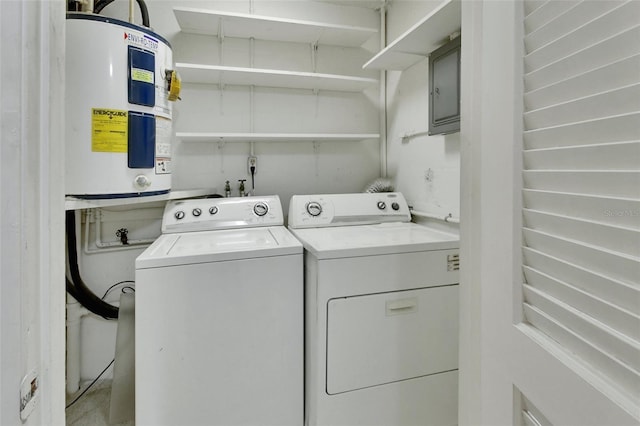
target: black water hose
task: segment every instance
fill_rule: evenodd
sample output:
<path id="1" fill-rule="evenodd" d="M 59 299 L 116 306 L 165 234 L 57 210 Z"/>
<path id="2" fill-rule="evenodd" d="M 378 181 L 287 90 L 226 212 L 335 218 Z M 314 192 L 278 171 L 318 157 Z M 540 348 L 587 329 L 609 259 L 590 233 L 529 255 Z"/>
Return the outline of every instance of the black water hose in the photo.
<path id="1" fill-rule="evenodd" d="M 90 290 L 83 281 L 80 275 L 78 264 L 78 259 L 76 237 L 76 228 L 75 211 L 66 211 L 66 218 L 67 250 L 68 255 L 69 269 L 71 280 L 67 280 L 67 290 L 76 300 L 93 313 L 108 319 L 113 319 L 118 318 L 119 308 L 104 301 Z"/>
<path id="2" fill-rule="evenodd" d="M 142 19 L 142 25 L 150 29 L 149 15 L 148 10 L 146 4 L 143 0 L 136 0 L 138 4 L 140 11 Z M 93 13 L 99 14 L 104 8 L 116 0 L 98 0 L 94 5 Z"/>

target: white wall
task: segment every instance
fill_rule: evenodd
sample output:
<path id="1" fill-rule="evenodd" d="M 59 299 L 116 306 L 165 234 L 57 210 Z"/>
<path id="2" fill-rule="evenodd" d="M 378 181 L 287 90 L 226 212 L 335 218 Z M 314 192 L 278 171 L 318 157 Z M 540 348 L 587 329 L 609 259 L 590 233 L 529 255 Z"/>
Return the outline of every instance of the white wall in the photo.
<path id="1" fill-rule="evenodd" d="M 377 86 L 362 93 L 321 92 L 316 96 L 309 90 L 280 89 L 255 87 L 252 103 L 250 87 L 226 86 L 222 92 L 218 86 L 183 83 L 182 101 L 176 102 L 174 127 L 177 132 L 269 132 L 292 133 L 379 133 L 379 99 Z M 255 40 L 252 58 L 250 40 L 225 38 L 222 48 L 217 37 L 181 33 L 172 11 L 173 6 L 196 7 L 301 19 L 373 26 L 379 25 L 377 12 L 367 9 L 341 6 L 320 2 L 298 1 L 243 1 L 230 2 L 206 1 L 152 1 L 148 2 L 151 26 L 173 44 L 174 61 L 206 64 L 277 69 L 309 72 L 313 71 L 310 45 L 303 43 L 289 43 Z M 256 178 L 256 194 L 279 194 L 287 212 L 290 195 L 298 193 L 360 192 L 369 181 L 379 176 L 379 139 L 353 142 L 321 142 L 255 143 L 254 149 L 258 159 L 258 172 Z M 220 147 L 217 142 L 186 142 L 175 141 L 173 188 L 215 187 L 223 194 L 225 181 L 230 180 L 233 191 L 237 193 L 238 179 L 251 179 L 247 170 L 247 157 L 251 151 L 250 143 L 228 143 Z M 360 68 L 373 54 L 365 49 L 321 45 L 318 49 L 315 72 L 377 78 L 378 71 L 364 71 Z M 115 2 L 103 12 L 122 18 L 127 14 Z"/>
<path id="2" fill-rule="evenodd" d="M 397 190 L 402 192 L 414 209 L 443 218 L 450 214 L 454 217 L 459 217 L 460 207 L 459 197 L 460 173 L 460 134 L 428 136 L 429 74 L 428 58 L 421 61 L 403 71 L 387 71 L 387 135 L 388 175 L 395 180 Z M 440 2 L 436 1 L 415 1 L 401 0 L 391 4 L 387 14 L 387 43 L 391 42 L 424 16 Z"/>
<path id="3" fill-rule="evenodd" d="M 63 97 L 64 85 L 64 4 L 60 2 L 2 1 L 0 5 L 0 289 L 0 425 L 64 424 L 64 237 L 63 233 L 64 119 Z M 19 400 L 21 380 L 32 371 L 36 372 L 39 387 L 35 394 L 36 407 L 24 423 L 20 421 Z"/>
<path id="4" fill-rule="evenodd" d="M 378 133 L 380 106 L 377 86 L 362 93 L 321 92 L 316 96 L 309 90 L 254 88 L 253 104 L 249 87 L 226 86 L 223 92 L 215 85 L 183 84 L 182 101 L 176 102 L 174 110 L 175 130 L 181 132 L 251 132 L 316 133 Z M 250 40 L 226 38 L 221 56 L 219 40 L 215 37 L 181 33 L 172 11 L 173 6 L 198 7 L 319 21 L 325 19 L 338 23 L 355 23 L 377 27 L 380 15 L 372 9 L 339 6 L 327 3 L 303 1 L 157 1 L 149 0 L 147 4 L 153 30 L 168 39 L 173 47 L 174 61 L 230 65 L 312 72 L 311 50 L 308 44 L 261 41 L 255 40 L 252 60 Z M 287 213 L 289 200 L 292 194 L 358 192 L 381 173 L 379 139 L 353 142 L 254 142 L 254 153 L 258 159 L 256 194 L 278 194 Z M 252 149 L 249 143 L 183 142 L 176 141 L 174 145 L 173 189 L 213 187 L 223 194 L 225 180 L 230 181 L 234 194 L 237 194 L 238 179 L 250 179 L 247 169 L 247 157 Z M 94 379 L 114 356 L 116 323 L 91 315 L 82 320 L 80 375 L 83 381 Z M 141 252 L 142 248 L 126 251 L 81 255 L 80 265 L 84 281 L 100 297 L 111 284 L 134 278 L 134 258 Z M 378 71 L 362 71 L 361 66 L 374 55 L 364 48 L 352 48 L 321 45 L 317 51 L 316 72 L 378 78 Z M 113 227 L 126 226 L 131 231 L 130 238 L 146 238 L 159 234 L 159 219 L 148 221 L 148 226 L 135 222 L 133 212 L 122 212 L 122 221 L 113 223 L 103 231 L 103 239 L 114 239 Z M 124 20 L 128 18 L 127 2 L 115 2 L 103 10 L 103 14 Z M 377 50 L 378 36 L 364 44 Z M 95 229 L 93 224 L 89 233 L 92 247 Z M 114 292 L 111 301 L 117 302 L 118 293 Z M 141 19 L 136 8 L 137 23 Z M 161 218 L 161 210 L 154 214 Z M 110 370 L 103 377 L 110 378 Z"/>

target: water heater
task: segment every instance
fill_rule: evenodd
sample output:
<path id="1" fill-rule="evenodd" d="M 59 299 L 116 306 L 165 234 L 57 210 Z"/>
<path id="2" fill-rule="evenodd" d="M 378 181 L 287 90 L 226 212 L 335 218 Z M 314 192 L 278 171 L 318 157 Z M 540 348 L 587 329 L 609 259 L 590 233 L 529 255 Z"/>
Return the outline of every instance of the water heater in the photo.
<path id="1" fill-rule="evenodd" d="M 176 99 L 179 82 L 173 69 L 171 48 L 167 40 L 147 28 L 123 21 L 91 13 L 67 13 L 66 24 L 66 194 L 86 199 L 131 197 L 162 194 L 171 191 L 172 100 Z"/>

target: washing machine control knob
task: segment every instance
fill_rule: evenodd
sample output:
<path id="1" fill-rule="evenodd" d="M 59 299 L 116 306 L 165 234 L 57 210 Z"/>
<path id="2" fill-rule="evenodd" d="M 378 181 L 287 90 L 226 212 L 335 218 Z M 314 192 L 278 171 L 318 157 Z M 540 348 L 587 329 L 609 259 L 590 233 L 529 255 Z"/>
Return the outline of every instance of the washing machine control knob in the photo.
<path id="1" fill-rule="evenodd" d="M 264 203 L 260 202 L 255 204 L 253 209 L 255 214 L 259 216 L 263 216 L 267 214 L 268 210 L 268 206 Z"/>
<path id="2" fill-rule="evenodd" d="M 185 215 L 184 211 L 177 211 L 174 215 L 174 217 L 178 220 L 184 219 Z"/>
<path id="3" fill-rule="evenodd" d="M 309 202 L 306 207 L 307 212 L 312 216 L 317 217 L 315 216 L 319 216 L 322 212 L 322 206 L 317 202 Z"/>
<path id="4" fill-rule="evenodd" d="M 209 208 L 209 213 L 212 215 L 214 215 L 218 213 L 218 211 L 219 211 L 217 206 L 213 206 Z"/>
<path id="5" fill-rule="evenodd" d="M 192 211 L 193 216 L 198 217 L 201 215 L 202 211 L 200 208 L 194 208 Z"/>
<path id="6" fill-rule="evenodd" d="M 393 210 L 398 211 L 400 207 L 398 203 L 394 202 L 393 202 L 391 206 Z"/>
<path id="7" fill-rule="evenodd" d="M 386 208 L 386 203 L 382 201 L 380 201 L 377 203 L 377 207 L 381 210 L 387 209 Z"/>

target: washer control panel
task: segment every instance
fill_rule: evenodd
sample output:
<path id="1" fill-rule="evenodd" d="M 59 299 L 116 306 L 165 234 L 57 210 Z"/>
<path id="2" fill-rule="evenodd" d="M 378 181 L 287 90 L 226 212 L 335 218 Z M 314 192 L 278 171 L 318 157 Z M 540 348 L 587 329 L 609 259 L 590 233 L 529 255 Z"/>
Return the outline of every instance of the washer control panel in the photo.
<path id="1" fill-rule="evenodd" d="M 226 229 L 265 226 L 279 226 L 284 224 L 281 202 L 277 195 L 269 196 L 218 198 L 190 199 L 169 201 L 165 207 L 162 224 L 162 233 L 169 233 Z"/>
<path id="2" fill-rule="evenodd" d="M 411 218 L 408 205 L 402 193 L 364 193 L 342 194 L 302 195 L 293 195 L 289 205 L 289 228 L 300 228 L 373 224 L 387 222 L 409 222 Z"/>

